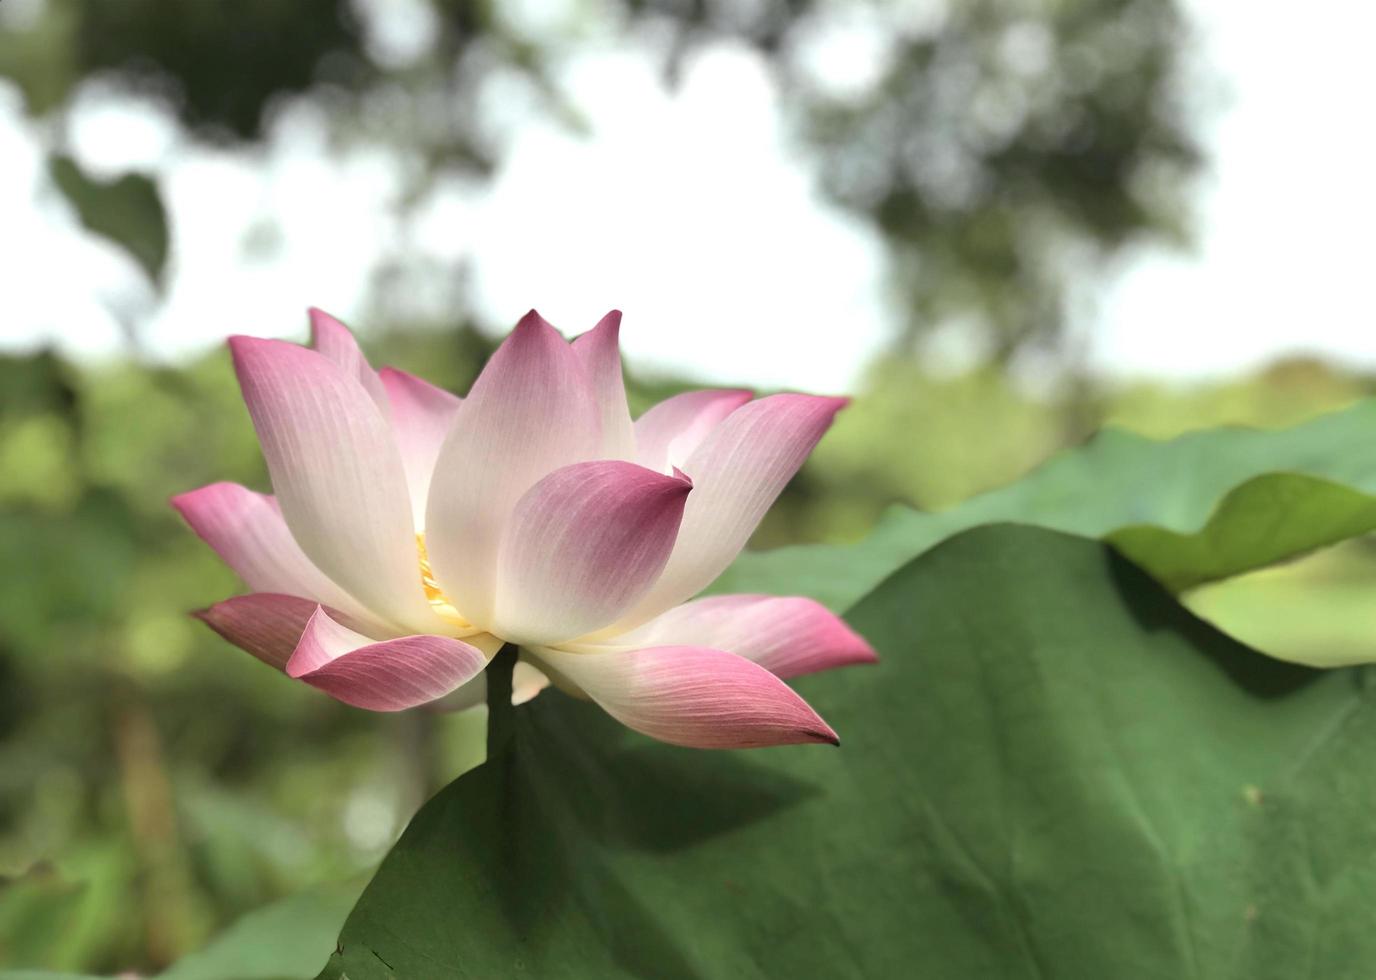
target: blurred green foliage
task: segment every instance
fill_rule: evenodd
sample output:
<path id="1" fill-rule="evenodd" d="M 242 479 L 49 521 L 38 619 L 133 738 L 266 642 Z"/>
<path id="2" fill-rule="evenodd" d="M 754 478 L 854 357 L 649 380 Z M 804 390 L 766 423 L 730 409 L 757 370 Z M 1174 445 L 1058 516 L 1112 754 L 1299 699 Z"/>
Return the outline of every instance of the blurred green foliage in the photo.
<path id="1" fill-rule="evenodd" d="M 421 800 L 480 757 L 482 719 L 476 715 L 388 717 L 353 711 L 267 670 L 189 619 L 186 612 L 241 590 L 234 578 L 178 520 L 166 501 L 174 493 L 223 478 L 266 489 L 265 471 L 226 356 L 218 352 L 182 369 L 123 363 L 80 369 L 49 354 L 0 359 L 0 724 L 0 873 L 15 876 L 0 884 L 0 965 L 78 970 L 155 969 L 186 955 L 245 912 L 310 885 L 354 879 L 377 861 Z M 1374 386 L 1314 364 L 1290 363 L 1249 381 L 1177 392 L 1145 384 L 1099 393 L 1088 419 L 1081 404 L 1033 397 L 995 371 L 932 377 L 909 359 L 884 360 L 758 533 L 756 544 L 855 539 L 893 500 L 938 507 L 1021 474 L 1104 416 L 1162 434 L 1220 422 L 1286 424 L 1350 402 Z M 491 347 L 477 331 L 412 330 L 365 337 L 375 363 L 391 363 L 464 391 Z M 1356 606 L 1372 581 L 1372 563 L 1346 557 L 1306 572 Z M 683 385 L 681 381 L 633 377 L 631 397 L 636 412 Z"/>

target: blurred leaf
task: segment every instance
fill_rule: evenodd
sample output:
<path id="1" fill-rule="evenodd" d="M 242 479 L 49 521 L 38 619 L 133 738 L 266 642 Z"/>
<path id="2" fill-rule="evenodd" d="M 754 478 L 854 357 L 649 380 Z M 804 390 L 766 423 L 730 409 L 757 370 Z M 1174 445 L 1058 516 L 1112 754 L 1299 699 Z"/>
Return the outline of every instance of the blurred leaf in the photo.
<path id="1" fill-rule="evenodd" d="M 694 752 L 653 743 L 624 731 L 592 705 L 549 694 L 518 710 L 512 747 L 454 783 L 421 810 L 352 912 L 324 977 L 388 977 L 902 977 L 1223 978 L 1366 977 L 1376 944 L 1360 910 L 1375 881 L 1375 775 L 1364 759 L 1376 731 L 1376 709 L 1358 671 L 1319 672 L 1262 658 L 1194 618 L 1148 577 L 1103 544 L 1028 527 L 998 526 L 964 533 L 910 563 L 855 608 L 851 620 L 880 650 L 880 665 L 807 678 L 798 685 L 844 739 L 839 752 L 808 745 L 748 754 Z"/>
<path id="2" fill-rule="evenodd" d="M 314 890 L 279 901 L 246 915 L 201 951 L 186 957 L 158 977 L 162 980 L 308 980 L 318 972 L 320 960 L 319 949 L 329 949 L 360 890 L 356 886 Z"/>
<path id="3" fill-rule="evenodd" d="M 1111 532 L 1106 538 L 1175 593 L 1257 569 L 1320 547 L 1348 540 L 1376 529 L 1376 497 L 1313 477 L 1275 473 L 1250 479 L 1223 496 L 1201 529 L 1187 534 L 1156 525 L 1132 525 Z"/>
<path id="4" fill-rule="evenodd" d="M 273 903 L 244 916 L 199 952 L 190 955 L 159 975 L 159 980 L 308 980 L 318 972 L 320 957 L 318 950 L 330 946 L 360 890 L 358 885 L 317 888 Z M 29 916 L 20 924 L 61 930 L 63 906 L 53 905 L 53 914 L 45 915 L 45 907 L 31 900 L 34 887 L 20 888 L 19 908 Z M 0 889 L 0 935 L 14 935 L 16 901 L 14 886 L 7 885 Z M 80 975 L 21 970 L 0 970 L 0 980 L 93 980 Z M 50 892 L 55 899 L 74 892 L 70 887 L 53 891 L 38 892 L 40 899 Z M 31 958 L 9 955 L 10 951 L 0 948 L 10 962 L 27 963 Z M 25 942 L 35 942 L 25 934 Z"/>
<path id="5" fill-rule="evenodd" d="M 73 369 L 50 350 L 24 355 L 0 355 L 0 413 L 22 415 L 50 412 L 69 418 L 75 403 L 76 394 L 72 381 Z"/>
<path id="6" fill-rule="evenodd" d="M 87 492 L 72 513 L 57 516 L 0 510 L 0 609 L 6 633 L 40 648 L 50 637 L 53 624 L 72 626 L 79 623 L 108 622 L 125 591 L 130 568 L 134 562 L 132 518 L 122 500 L 111 494 L 95 490 Z"/>
<path id="7" fill-rule="evenodd" d="M 1376 415 L 1376 401 L 1369 401 L 1285 430 L 1210 429 L 1161 443 L 1122 430 L 1106 429 L 1082 447 L 1060 455 L 1024 479 L 943 512 L 925 513 L 902 507 L 892 508 L 869 538 L 854 546 L 807 545 L 742 556 L 711 588 L 717 592 L 790 592 L 812 596 L 836 610 L 846 609 L 909 559 L 960 530 L 1004 519 L 1106 539 L 1176 592 L 1244 573 L 1376 530 Z M 1376 660 L 1376 637 L 1370 656 Z"/>
<path id="8" fill-rule="evenodd" d="M 1320 666 L 1339 666 L 1372 661 L 1376 635 L 1376 542 L 1368 536 L 1286 563 L 1194 589 L 1181 599 L 1188 608 L 1211 622 L 1226 624 L 1229 633 L 1239 640 L 1284 659 Z"/>
<path id="9" fill-rule="evenodd" d="M 0 878 L 0 963 L 12 966 L 51 966 L 70 937 L 71 928 L 83 899 L 83 886 L 67 881 L 50 869 L 39 867 L 17 878 Z"/>
<path id="10" fill-rule="evenodd" d="M 40 116 L 60 106 L 69 96 L 72 88 L 80 79 L 81 73 L 75 49 L 75 41 L 81 18 L 81 11 L 69 2 L 48 2 L 39 4 L 27 3 L 16 13 L 12 2 L 0 15 L 0 74 L 14 81 L 23 93 L 27 110 L 34 116 Z"/>
<path id="11" fill-rule="evenodd" d="M 87 176 L 71 158 L 59 156 L 50 159 L 50 171 L 57 186 L 76 210 L 83 226 L 92 232 L 112 241 L 129 253 L 140 266 L 154 285 L 160 288 L 168 253 L 169 239 L 167 214 L 156 182 L 145 174 L 129 173 L 110 181 L 103 181 Z"/>

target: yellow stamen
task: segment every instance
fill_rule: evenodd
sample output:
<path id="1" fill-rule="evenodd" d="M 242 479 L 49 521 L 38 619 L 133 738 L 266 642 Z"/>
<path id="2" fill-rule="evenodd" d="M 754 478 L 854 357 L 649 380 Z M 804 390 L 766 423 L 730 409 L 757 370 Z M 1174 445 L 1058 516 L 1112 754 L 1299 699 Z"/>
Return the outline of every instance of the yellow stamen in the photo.
<path id="1" fill-rule="evenodd" d="M 421 581 L 427 600 L 438 615 L 456 624 L 466 627 L 470 625 L 461 615 L 440 588 L 433 574 L 423 533 L 417 533 L 416 537 Z"/>

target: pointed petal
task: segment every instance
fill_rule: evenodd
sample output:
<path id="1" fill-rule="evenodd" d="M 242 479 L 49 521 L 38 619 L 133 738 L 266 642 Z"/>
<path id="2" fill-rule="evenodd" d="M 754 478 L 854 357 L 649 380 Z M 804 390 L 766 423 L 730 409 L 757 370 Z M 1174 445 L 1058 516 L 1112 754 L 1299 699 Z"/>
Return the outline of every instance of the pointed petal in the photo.
<path id="1" fill-rule="evenodd" d="M 696 600 L 674 608 L 633 631 L 614 638 L 617 647 L 632 648 L 671 645 L 703 646 L 727 651 L 749 659 L 784 679 L 847 665 L 876 662 L 876 655 L 867 642 L 821 604 L 807 598 L 754 595 L 722 595 Z"/>
<path id="2" fill-rule="evenodd" d="M 534 651 L 539 664 L 560 679 L 573 684 L 627 726 L 664 742 L 698 748 L 743 748 L 813 742 L 840 744 L 836 734 L 806 702 L 771 672 L 732 653 L 700 647 L 678 646 L 603 653 L 572 653 L 544 648 Z"/>
<path id="3" fill-rule="evenodd" d="M 470 622 L 487 628 L 494 610 L 497 555 L 503 529 L 517 501 L 535 482 L 562 466 L 596 457 L 600 446 L 599 412 L 580 359 L 558 333 L 532 310 L 493 355 L 462 404 L 439 453 L 431 483 L 426 520 L 427 545 L 434 574 L 447 595 Z"/>
<path id="4" fill-rule="evenodd" d="M 592 384 L 600 414 L 602 430 L 601 458 L 630 460 L 635 458 L 635 440 L 625 392 L 619 346 L 620 311 L 614 310 L 605 315 L 594 328 L 573 341 L 573 350 L 578 354 Z"/>
<path id="5" fill-rule="evenodd" d="M 346 375 L 356 378 L 363 386 L 385 417 L 389 411 L 388 398 L 382 382 L 367 360 L 351 331 L 339 320 L 319 309 L 313 307 L 308 310 L 314 349 L 341 368 Z"/>
<path id="6" fill-rule="evenodd" d="M 317 352 L 279 341 L 234 337 L 229 341 L 241 387 L 262 446 L 282 513 L 297 543 L 318 568 L 377 615 L 413 629 L 429 629 L 435 618 L 422 589 L 410 503 L 402 462 L 388 425 L 357 381 Z"/>
<path id="7" fill-rule="evenodd" d="M 171 502 L 188 524 L 254 592 L 275 593 L 300 596 L 343 611 L 354 618 L 366 620 L 370 615 L 357 601 L 319 570 L 301 550 L 287 527 L 275 500 L 271 495 L 257 493 L 237 484 L 221 482 L 173 497 Z"/>
<path id="8" fill-rule="evenodd" d="M 634 436 L 636 444 L 636 462 L 661 472 L 670 472 L 672 467 L 682 465 L 707 435 L 732 412 L 752 399 L 752 393 L 744 390 L 698 390 L 676 395 L 652 407 L 634 423 Z"/>
<path id="9" fill-rule="evenodd" d="M 400 370 L 384 367 L 378 373 L 390 403 L 394 434 L 402 457 L 412 501 L 415 528 L 423 532 L 427 497 L 436 459 L 461 403 L 459 397 Z"/>
<path id="10" fill-rule="evenodd" d="M 487 657 L 475 647 L 453 638 L 430 635 L 415 635 L 377 642 L 335 621 L 319 607 L 311 617 L 296 648 L 286 665 L 287 675 L 311 684 L 344 703 L 373 711 L 397 711 L 421 705 L 447 695 L 479 674 L 486 667 Z"/>
<path id="11" fill-rule="evenodd" d="M 524 644 L 552 643 L 586 634 L 613 621 L 653 585 L 672 549 L 692 483 L 622 461 L 602 460 L 565 466 L 541 480 L 522 497 L 508 522 L 499 553 L 494 632 L 512 642 Z"/>
<path id="12" fill-rule="evenodd" d="M 755 401 L 734 411 L 697 447 L 683 467 L 694 483 L 694 492 L 688 501 L 675 548 L 657 584 L 620 624 L 628 629 L 695 595 L 714 580 L 738 554 L 770 506 L 807 457 L 847 399 L 781 393 Z"/>
<path id="13" fill-rule="evenodd" d="M 254 593 L 225 600 L 191 614 L 204 622 L 220 636 L 277 670 L 284 670 L 311 617 L 320 605 L 315 601 L 295 596 L 269 593 Z"/>
<path id="14" fill-rule="evenodd" d="M 319 589 L 333 586 L 302 552 L 291 535 L 272 495 L 257 493 L 235 483 L 219 482 L 172 497 L 171 503 L 195 533 L 210 545 L 227 565 L 254 591 L 312 595 Z"/>

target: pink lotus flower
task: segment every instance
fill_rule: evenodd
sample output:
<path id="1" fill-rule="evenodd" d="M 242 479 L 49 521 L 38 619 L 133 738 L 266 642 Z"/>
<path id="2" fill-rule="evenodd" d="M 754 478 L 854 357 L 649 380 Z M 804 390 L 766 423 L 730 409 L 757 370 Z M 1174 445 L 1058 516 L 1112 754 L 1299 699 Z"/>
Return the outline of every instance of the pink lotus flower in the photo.
<path id="1" fill-rule="evenodd" d="M 275 497 L 221 482 L 173 498 L 185 520 L 253 590 L 198 613 L 216 632 L 265 662 L 355 707 L 391 712 L 430 703 L 453 709 L 483 702 L 484 668 L 504 642 L 520 645 L 513 700 L 530 698 L 549 682 L 590 698 L 627 726 L 667 742 L 696 747 L 744 747 L 838 739 L 833 731 L 781 678 L 875 659 L 868 645 L 825 608 L 807 599 L 736 595 L 690 600 L 726 568 L 845 403 L 842 399 L 783 393 L 755 400 L 744 390 L 694 391 L 668 399 L 631 422 L 618 353 L 619 312 L 570 344 L 532 310 L 494 354 L 464 400 L 397 369 L 373 370 L 342 323 L 312 309 L 314 350 L 281 341 L 236 337 L 229 340 L 236 372 L 270 471 Z"/>

